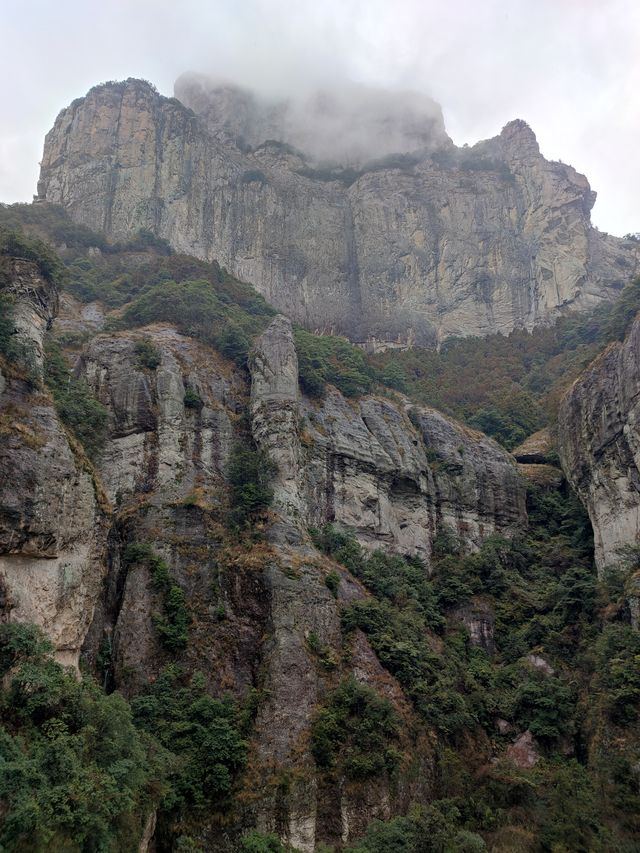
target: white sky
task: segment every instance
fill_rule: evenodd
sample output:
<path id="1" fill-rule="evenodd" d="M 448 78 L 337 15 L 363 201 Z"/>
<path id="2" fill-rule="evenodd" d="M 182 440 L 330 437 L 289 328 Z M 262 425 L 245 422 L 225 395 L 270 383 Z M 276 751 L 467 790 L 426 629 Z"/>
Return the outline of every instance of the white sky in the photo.
<path id="1" fill-rule="evenodd" d="M 533 127 L 545 156 L 567 162 L 586 174 L 599 196 L 592 216 L 597 227 L 617 235 L 640 230 L 640 0 L 324 0 L 314 3 L 307 0 L 107 0 L 0 0 L 2 31 L 0 78 L 3 87 L 0 129 L 0 201 L 30 200 L 35 188 L 43 138 L 61 108 L 99 82 L 133 76 L 148 78 L 165 94 L 172 94 L 174 78 L 186 70 L 207 72 L 279 94 L 345 80 L 425 91 L 442 104 L 447 130 L 457 144 L 494 136 L 509 119 L 523 118 Z"/>

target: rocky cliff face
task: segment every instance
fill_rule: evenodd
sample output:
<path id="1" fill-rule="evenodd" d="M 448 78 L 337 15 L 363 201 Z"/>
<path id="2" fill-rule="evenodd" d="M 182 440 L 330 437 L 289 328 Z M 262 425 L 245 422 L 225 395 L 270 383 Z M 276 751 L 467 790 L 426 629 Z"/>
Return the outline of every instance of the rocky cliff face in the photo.
<path id="1" fill-rule="evenodd" d="M 77 442 L 68 435 L 58 418 L 50 396 L 42 391 L 31 370 L 25 373 L 6 365 L 0 373 L 0 618 L 11 621 L 36 623 L 52 639 L 59 661 L 77 667 L 81 647 L 92 619 L 104 572 L 104 553 L 106 541 L 105 516 L 106 500 L 93 476 L 92 467 Z M 9 291 L 15 300 L 14 320 L 17 333 L 33 356 L 36 368 L 42 364 L 44 330 L 57 311 L 57 291 L 39 275 L 36 264 L 16 259 Z"/>
<path id="2" fill-rule="evenodd" d="M 509 455 L 480 434 L 473 433 L 429 410 L 417 410 L 410 420 L 405 403 L 372 398 L 350 403 L 334 390 L 321 403 L 301 398 L 290 321 L 279 315 L 259 339 L 252 354 L 250 396 L 243 375 L 209 349 L 163 325 L 93 338 L 76 365 L 110 413 L 110 433 L 97 467 L 116 510 L 111 523 L 107 574 L 83 652 L 90 662 L 107 641 L 111 650 L 111 679 L 128 694 L 135 693 L 170 660 L 158 640 L 153 621 L 163 607 L 147 568 L 128 566 L 123 558 L 128 542 L 149 542 L 167 560 L 172 576 L 186 592 L 193 619 L 188 647 L 179 660 L 205 673 L 211 690 L 244 696 L 257 683 L 265 693 L 257 712 L 246 806 L 259 828 L 276 831 L 299 849 L 312 851 L 319 841 L 334 842 L 358 837 L 372 817 L 388 817 L 427 795 L 433 774 L 433 747 L 395 681 L 381 667 L 363 635 L 357 634 L 346 654 L 340 627 L 340 605 L 367 595 L 359 584 L 342 569 L 336 599 L 325 583 L 326 574 L 338 567 L 313 548 L 306 529 L 333 521 L 353 530 L 364 544 L 429 557 L 433 537 L 447 524 L 454 527 L 472 548 L 493 531 L 509 532 L 526 523 L 523 486 Z M 401 747 L 412 756 L 392 787 L 388 778 L 336 788 L 319 777 L 309 750 L 309 729 L 315 710 L 339 679 L 350 674 L 387 695 L 409 720 Z M 253 438 L 276 461 L 274 515 L 266 541 L 249 551 L 232 546 L 219 523 L 225 500 L 224 474 L 241 415 L 248 405 Z M 144 338 L 160 352 L 160 364 L 154 370 L 139 366 L 134 345 Z M 309 640 L 317 636 L 333 662 L 327 671 Z M 193 388 L 202 403 L 194 409 L 185 404 L 185 388 Z M 280 783 L 284 770 L 291 777 L 284 800 Z"/>
<path id="3" fill-rule="evenodd" d="M 595 197 L 585 178 L 566 165 L 545 161 L 530 128 L 521 121 L 509 123 L 498 137 L 468 149 L 456 149 L 447 138 L 437 109 L 414 105 L 401 115 L 388 104 L 355 111 L 361 139 L 384 126 L 386 138 L 395 139 L 401 156 L 363 163 L 368 151 L 338 157 L 321 151 L 300 152 L 290 144 L 307 144 L 285 108 L 266 113 L 249 94 L 230 87 L 207 87 L 188 79 L 177 88 L 180 100 L 164 98 L 140 80 L 99 86 L 61 112 L 46 139 L 39 188 L 39 198 L 64 205 L 76 220 L 120 239 L 143 226 L 168 239 L 176 249 L 222 263 L 238 277 L 250 281 L 275 306 L 309 328 L 338 331 L 355 340 L 378 339 L 431 344 L 450 335 L 479 335 L 547 322 L 567 310 L 584 308 L 613 297 L 635 268 L 636 259 L 621 242 L 593 230 L 588 216 Z M 315 107 L 314 118 L 342 116 L 344 105 Z"/>
<path id="4" fill-rule="evenodd" d="M 251 378 L 209 348 L 163 324 L 126 332 L 98 333 L 68 357 L 109 413 L 108 435 L 94 468 L 61 424 L 48 394 L 32 380 L 5 363 L 0 401 L 0 566 L 2 619 L 37 622 L 50 637 L 61 661 L 97 670 L 106 684 L 134 696 L 171 661 L 204 674 L 210 692 L 246 698 L 252 687 L 260 688 L 245 788 L 230 820 L 274 831 L 301 850 L 313 851 L 319 842 L 344 843 L 361 835 L 372 817 L 387 818 L 407 810 L 411 802 L 428 800 L 434 781 L 434 742 L 393 677 L 383 669 L 362 633 L 342 637 L 340 607 L 368 596 L 361 584 L 312 545 L 307 527 L 336 521 L 367 545 L 423 556 L 428 566 L 433 537 L 446 525 L 454 527 L 472 549 L 492 531 L 510 532 L 526 523 L 524 489 L 511 457 L 489 440 L 427 409 L 412 409 L 402 397 L 347 400 L 333 389 L 321 402 L 301 397 L 290 320 L 278 315 L 257 341 L 250 360 Z M 348 675 L 388 698 L 403 717 L 399 746 L 403 759 L 393 781 L 384 773 L 366 782 L 339 782 L 318 772 L 310 751 L 310 726 L 318 707 Z M 239 543 L 224 525 L 228 494 L 226 470 L 234 441 L 249 440 L 245 432 L 277 462 L 273 513 L 261 539 Z M 149 546 L 165 561 L 172 581 L 183 590 L 190 620 L 186 648 L 169 651 L 156 630 L 164 605 L 151 565 L 127 557 L 132 544 Z M 16 317 L 57 313 L 57 294 L 30 268 L 19 266 Z M 86 330 L 87 319 L 68 294 L 62 303 L 60 325 L 66 333 Z M 227 849 L 214 824 L 205 839 L 212 849 Z M 150 368 L 139 357 L 141 341 L 157 355 Z M 44 325 L 28 324 L 41 349 Z M 325 581 L 330 571 L 339 578 L 332 592 Z M 28 273 L 32 287 L 22 287 Z"/>
<path id="5" fill-rule="evenodd" d="M 621 557 L 619 550 L 640 542 L 640 318 L 637 318 L 624 342 L 611 344 L 587 369 L 574 384 L 563 400 L 559 414 L 558 441 L 564 470 L 588 510 L 594 532 L 596 564 L 600 570 L 619 561 Z"/>
<path id="6" fill-rule="evenodd" d="M 365 547 L 388 546 L 401 553 L 419 555 L 428 562 L 434 536 L 445 526 L 452 529 L 473 548 L 485 537 L 496 531 L 512 532 L 526 522 L 524 486 L 511 457 L 490 439 L 446 418 L 429 408 L 414 407 L 400 396 L 395 400 L 370 396 L 351 402 L 334 389 L 320 402 L 299 397 L 296 358 L 290 320 L 278 316 L 256 343 L 252 360 L 252 418 L 254 438 L 278 464 L 276 507 L 284 518 L 299 525 L 319 527 L 334 520 L 352 529 Z"/>

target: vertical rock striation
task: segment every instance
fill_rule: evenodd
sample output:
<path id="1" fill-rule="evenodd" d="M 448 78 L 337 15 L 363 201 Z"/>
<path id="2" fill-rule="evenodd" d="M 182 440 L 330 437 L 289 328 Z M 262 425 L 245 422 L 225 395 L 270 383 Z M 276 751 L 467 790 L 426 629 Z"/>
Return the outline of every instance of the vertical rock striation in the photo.
<path id="1" fill-rule="evenodd" d="M 33 376 L 27 377 L 9 366 L 0 388 L 0 618 L 7 621 L 32 622 L 39 626 L 52 642 L 56 656 L 62 663 L 77 667 L 81 647 L 91 622 L 101 586 L 106 535 L 104 505 L 92 476 L 92 469 L 82 450 L 60 423 L 50 396 L 44 393 Z M 33 355 L 37 368 L 42 368 L 44 330 L 56 314 L 58 296 L 55 287 L 41 277 L 34 263 L 15 259 L 7 288 L 14 301 L 14 315 L 17 332 Z"/>
<path id="2" fill-rule="evenodd" d="M 373 150 L 327 163 L 303 135 L 294 107 L 285 104 L 266 112 L 253 95 L 233 87 L 210 87 L 187 78 L 177 88 L 180 100 L 161 97 L 149 84 L 135 80 L 99 86 L 61 112 L 45 141 L 38 197 L 64 205 L 75 219 L 120 240 L 143 226 L 168 239 L 177 250 L 220 261 L 239 278 L 250 281 L 275 307 L 309 328 L 341 332 L 353 340 L 431 344 L 452 335 L 481 335 L 549 322 L 567 310 L 586 308 L 613 297 L 636 269 L 637 258 L 628 244 L 592 229 L 589 213 L 596 197 L 585 178 L 567 165 L 544 160 L 532 131 L 522 120 L 509 123 L 498 137 L 469 148 L 456 149 L 446 135 L 438 109 L 410 103 L 400 112 L 381 95 L 355 111 L 346 131 L 362 138 L 377 138 L 380 126 L 387 128 L 386 137 L 396 140 L 399 154 L 363 161 Z M 311 112 L 315 122 L 344 121 L 344 104 L 319 103 Z M 291 146 L 309 146 L 310 153 Z"/>
<path id="3" fill-rule="evenodd" d="M 563 399 L 558 418 L 558 445 L 565 473 L 587 508 L 594 531 L 596 565 L 600 570 L 621 560 L 620 550 L 640 543 L 640 317 L 636 319 L 624 342 L 611 344 L 581 375 Z"/>
<path id="4" fill-rule="evenodd" d="M 411 406 L 405 398 L 390 399 L 371 396 L 349 401 L 332 387 L 321 402 L 298 397 L 295 347 L 290 322 L 279 315 L 256 342 L 251 361 L 252 385 L 251 406 L 253 433 L 258 445 L 271 454 L 278 466 L 276 507 L 286 520 L 302 529 L 335 521 L 352 530 L 366 547 L 388 546 L 401 553 L 420 555 L 428 561 L 434 536 L 445 527 L 452 530 L 473 548 L 493 532 L 511 533 L 526 523 L 525 489 L 512 458 L 492 440 L 449 419 L 432 409 Z"/>

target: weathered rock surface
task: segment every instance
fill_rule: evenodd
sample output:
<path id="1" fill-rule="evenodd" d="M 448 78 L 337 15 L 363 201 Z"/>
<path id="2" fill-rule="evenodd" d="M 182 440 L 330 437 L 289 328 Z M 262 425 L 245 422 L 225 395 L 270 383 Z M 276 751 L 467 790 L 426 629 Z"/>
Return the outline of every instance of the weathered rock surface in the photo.
<path id="1" fill-rule="evenodd" d="M 315 710 L 334 686 L 349 674 L 383 692 L 413 721 L 415 715 L 394 679 L 383 670 L 363 635 L 357 634 L 349 654 L 344 653 L 338 602 L 362 598 L 366 593 L 350 575 L 318 553 L 308 540 L 308 492 L 300 486 L 305 477 L 297 367 L 289 320 L 277 316 L 263 335 L 251 358 L 253 381 L 250 402 L 243 375 L 209 349 L 163 325 L 93 338 L 85 347 L 76 367 L 110 412 L 109 435 L 97 465 L 116 507 L 108 545 L 108 571 L 83 652 L 89 665 L 107 646 L 110 660 L 106 681 L 134 696 L 173 659 L 159 641 L 153 620 L 162 612 L 162 600 L 145 565 L 127 565 L 123 556 L 128 543 L 147 543 L 168 562 L 172 578 L 184 589 L 192 617 L 188 646 L 177 658 L 191 670 L 202 671 L 213 694 L 229 692 L 244 698 L 254 685 L 263 691 L 255 723 L 246 806 L 257 826 L 279 834 L 300 850 L 313 851 L 320 840 L 334 843 L 359 837 L 372 817 L 387 817 L 406 810 L 412 801 L 426 799 L 433 782 L 433 748 L 423 728 L 416 724 L 403 735 L 402 747 L 412 758 L 394 783 L 382 777 L 373 785 L 356 784 L 338 788 L 320 778 L 309 750 L 309 732 Z M 280 515 L 269 541 L 247 550 L 246 545 L 234 548 L 220 523 L 225 511 L 225 470 L 231 443 L 238 434 L 238 415 L 249 404 L 255 439 L 268 448 L 278 465 L 275 508 Z M 161 361 L 155 369 L 141 368 L 135 349 L 141 339 L 154 345 Z M 203 406 L 195 411 L 184 404 L 185 387 L 196 389 Z M 337 601 L 326 585 L 325 577 L 332 570 L 341 574 Z M 310 638 L 318 638 L 333 664 L 324 667 Z M 292 778 L 285 798 L 278 783 L 284 771 Z M 212 829 L 211 847 L 221 842 Z"/>
<path id="2" fill-rule="evenodd" d="M 251 394 L 242 373 L 210 349 L 164 325 L 94 336 L 84 347 L 75 367 L 109 411 L 109 434 L 96 466 L 114 506 L 107 548 L 105 581 L 95 595 L 94 615 L 82 651 L 89 666 L 100 656 L 108 661 L 104 681 L 134 696 L 172 660 L 203 673 L 211 693 L 244 696 L 256 685 L 263 694 L 257 710 L 244 806 L 251 822 L 280 836 L 301 850 L 313 851 L 320 841 L 333 844 L 359 837 L 373 817 L 387 818 L 429 798 L 434 785 L 433 744 L 395 681 L 381 666 L 362 634 L 356 633 L 346 650 L 340 626 L 340 604 L 362 598 L 367 593 L 346 571 L 315 551 L 306 528 L 335 521 L 352 530 L 365 545 L 421 555 L 428 561 L 433 538 L 444 525 L 453 526 L 472 548 L 495 529 L 507 532 L 525 523 L 524 490 L 512 458 L 488 439 L 424 408 L 410 415 L 404 398 L 348 400 L 332 389 L 322 402 L 300 396 L 290 320 L 278 315 L 257 341 L 250 360 Z M 382 775 L 375 783 L 338 785 L 318 773 L 308 745 L 314 712 L 343 677 L 350 675 L 388 696 L 408 722 L 400 744 L 405 760 L 394 782 Z M 242 433 L 241 414 L 248 406 L 253 438 L 276 462 L 274 517 L 267 540 L 250 549 L 235 545 L 223 525 L 226 497 L 225 471 L 231 444 Z M 167 561 L 172 578 L 184 590 L 192 620 L 186 650 L 172 655 L 161 645 L 154 621 L 162 612 L 162 600 L 146 565 L 126 563 L 126 546 L 144 542 Z M 156 348 L 160 361 L 153 370 L 142 366 L 135 346 L 142 340 Z M 329 570 L 340 573 L 336 599 L 324 582 Z M 195 390 L 202 404 L 194 409 L 185 403 L 185 388 Z M 280 783 L 285 771 L 290 782 L 284 797 Z M 221 843 L 212 828 L 211 847 Z"/>
<path id="3" fill-rule="evenodd" d="M 553 463 L 557 459 L 557 455 L 554 461 L 554 448 L 550 432 L 548 428 L 544 428 L 529 436 L 524 442 L 513 450 L 512 454 L 519 463 L 526 464 L 542 464 Z"/>
<path id="4" fill-rule="evenodd" d="M 559 460 L 553 439 L 548 428 L 543 428 L 530 436 L 519 446 L 513 450 L 512 454 L 518 463 L 518 470 L 522 477 L 537 487 L 543 489 L 559 489 L 565 480 L 563 472 L 559 465 Z"/>
<path id="5" fill-rule="evenodd" d="M 7 258 L 8 267 L 6 274 L 8 283 L 3 292 L 13 300 L 12 314 L 16 333 L 28 349 L 30 357 L 37 371 L 42 372 L 44 356 L 43 340 L 45 332 L 51 325 L 58 310 L 58 293 L 56 287 L 43 277 L 34 262 L 16 258 Z"/>
<path id="6" fill-rule="evenodd" d="M 57 658 L 63 663 L 77 667 L 80 649 L 90 624 L 104 573 L 103 562 L 106 531 L 90 466 L 81 449 L 69 438 L 58 418 L 50 398 L 17 372 L 8 370 L 0 394 L 0 618 L 6 621 L 32 622 L 38 625 L 52 641 Z M 9 289 L 14 299 L 15 324 L 19 334 L 29 341 L 37 362 L 41 365 L 44 330 L 54 317 L 57 307 L 57 291 L 39 275 L 34 264 L 14 259 L 12 280 Z"/>
<path id="7" fill-rule="evenodd" d="M 420 555 L 428 561 L 434 536 L 447 526 L 472 547 L 477 547 L 483 538 L 495 532 L 509 533 L 526 523 L 525 489 L 512 458 L 492 440 L 447 418 L 432 409 L 415 407 L 400 396 L 395 400 L 370 396 L 348 401 L 335 389 L 330 388 L 322 402 L 299 398 L 296 376 L 296 357 L 290 321 L 278 316 L 255 344 L 251 365 L 253 430 L 257 443 L 269 452 L 279 468 L 276 492 L 278 511 L 295 525 L 320 527 L 335 520 L 352 530 L 366 547 L 388 547 L 401 553 Z"/>
<path id="8" fill-rule="evenodd" d="M 611 344 L 586 370 L 573 385 L 562 401 L 558 421 L 558 447 L 566 475 L 587 508 L 594 531 L 595 559 L 599 570 L 620 561 L 620 549 L 639 544 L 640 538 L 640 317 L 636 319 L 624 342 Z"/>
<path id="9" fill-rule="evenodd" d="M 163 324 L 139 331 L 96 336 L 85 347 L 76 368 L 109 412 L 109 434 L 96 465 L 116 510 L 109 547 L 109 571 L 84 652 L 91 661 L 105 641 L 111 650 L 111 680 L 127 693 L 134 694 L 159 673 L 170 659 L 159 641 L 153 620 L 162 610 L 162 602 L 145 565 L 127 566 L 121 557 L 128 543 L 147 544 L 168 563 L 173 578 L 185 590 L 194 619 L 190 634 L 188 666 L 205 673 L 211 691 L 245 695 L 255 680 L 258 651 L 270 602 L 261 574 L 263 565 L 253 568 L 239 560 L 233 573 L 222 572 L 220 517 L 225 504 L 225 472 L 239 414 L 246 404 L 246 387 L 242 376 L 217 353 Z M 159 365 L 151 370 L 140 363 L 135 346 L 143 341 L 158 353 Z"/>
<path id="10" fill-rule="evenodd" d="M 250 281 L 273 305 L 308 327 L 343 332 L 352 339 L 431 343 L 451 335 L 485 334 L 548 322 L 566 310 L 586 308 L 614 296 L 636 268 L 636 256 L 627 244 L 592 229 L 589 216 L 595 197 L 586 179 L 567 165 L 545 161 L 527 124 L 511 121 L 497 137 L 465 150 L 452 147 L 437 116 L 412 108 L 407 115 L 356 112 L 357 131 L 386 120 L 386 137 L 396 139 L 403 156 L 361 165 L 356 169 L 328 168 L 286 143 L 303 144 L 288 121 L 277 118 L 274 142 L 272 117 L 267 120 L 251 95 L 229 87 L 217 89 L 186 81 L 178 88 L 181 101 L 164 98 L 142 80 L 98 86 L 61 112 L 46 139 L 39 185 L 39 197 L 65 206 L 76 220 L 120 239 L 143 226 L 168 239 L 176 249 L 222 263 L 238 277 Z"/>
<path id="11" fill-rule="evenodd" d="M 76 370 L 89 383 L 97 397 L 106 407 L 110 415 L 109 437 L 100 457 L 99 466 L 108 494 L 113 501 L 121 502 L 137 493 L 162 489 L 165 498 L 184 499 L 198 488 L 221 487 L 233 434 L 233 418 L 241 411 L 242 381 L 226 362 L 209 349 L 165 326 L 156 326 L 140 332 L 97 336 L 85 347 Z M 155 369 L 144 368 L 136 353 L 136 344 L 144 341 L 156 348 L 161 362 Z M 192 391 L 194 403 L 184 402 L 187 389 Z"/>
<path id="12" fill-rule="evenodd" d="M 471 642 L 483 649 L 490 655 L 495 652 L 494 630 L 495 620 L 495 614 L 487 602 L 477 597 L 466 606 L 457 610 L 454 615 L 468 630 Z"/>
<path id="13" fill-rule="evenodd" d="M 529 769 L 535 766 L 538 762 L 540 758 L 535 741 L 531 732 L 527 730 L 514 741 L 506 750 L 506 758 L 510 761 L 517 767 L 521 769 Z"/>

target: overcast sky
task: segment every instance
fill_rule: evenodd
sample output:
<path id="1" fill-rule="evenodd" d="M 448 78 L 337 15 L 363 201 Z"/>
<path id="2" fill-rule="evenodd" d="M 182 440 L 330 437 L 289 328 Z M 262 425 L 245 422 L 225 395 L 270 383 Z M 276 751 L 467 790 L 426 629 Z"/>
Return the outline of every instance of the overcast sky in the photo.
<path id="1" fill-rule="evenodd" d="M 172 94 L 175 77 L 189 69 L 229 78 L 279 94 L 347 80 L 426 92 L 442 104 L 447 130 L 457 145 L 493 136 L 512 118 L 523 118 L 533 127 L 545 156 L 567 162 L 586 174 L 599 197 L 592 215 L 596 226 L 617 235 L 640 230 L 640 0 L 320 0 L 183 0 L 173 3 L 155 0 L 0 0 L 3 36 L 0 63 L 3 96 L 0 129 L 0 201 L 30 200 L 35 188 L 43 139 L 60 109 L 96 83 L 133 76 L 148 78 L 165 94 Z"/>

